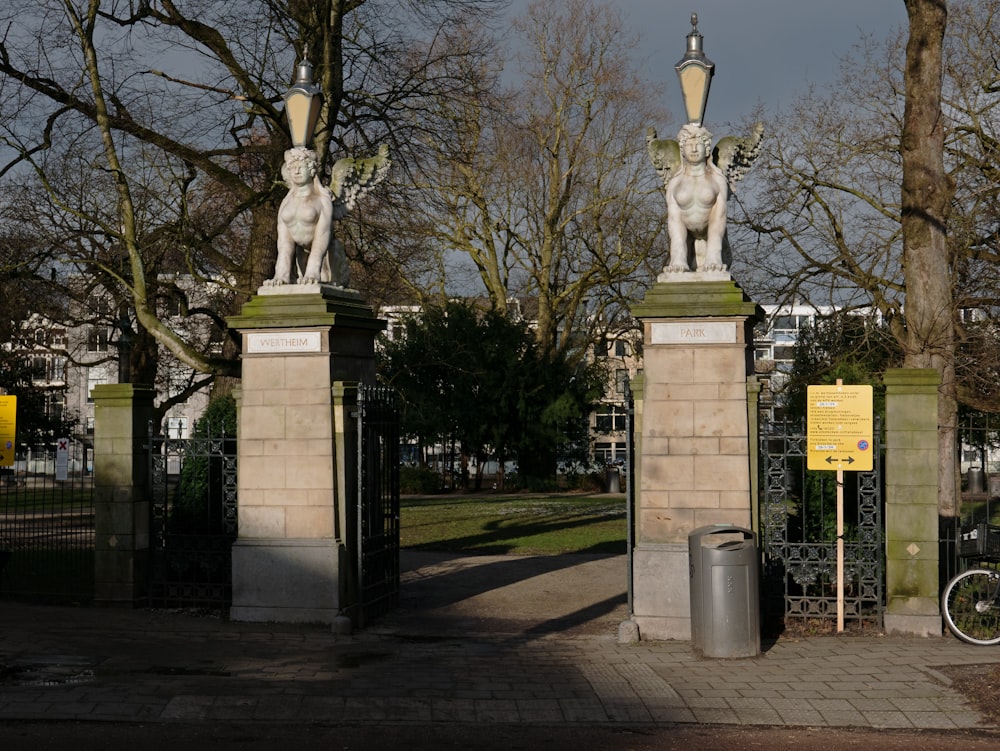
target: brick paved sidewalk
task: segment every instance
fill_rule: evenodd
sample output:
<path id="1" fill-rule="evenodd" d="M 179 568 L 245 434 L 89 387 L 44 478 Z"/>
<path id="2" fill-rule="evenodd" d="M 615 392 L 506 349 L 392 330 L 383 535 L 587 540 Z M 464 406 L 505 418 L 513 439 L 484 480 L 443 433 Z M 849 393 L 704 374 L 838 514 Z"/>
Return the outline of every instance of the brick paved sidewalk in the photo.
<path id="1" fill-rule="evenodd" d="M 421 615 L 412 601 L 374 630 L 349 637 L 337 637 L 324 627 L 238 623 L 174 612 L 50 607 L 0 602 L 0 718 L 147 721 L 238 720 L 338 723 L 698 723 L 751 725 L 901 728 L 984 728 L 979 717 L 935 667 L 1000 661 L 1000 653 L 960 643 L 949 637 L 922 639 L 844 636 L 778 640 L 755 659 L 725 661 L 698 658 L 687 642 L 644 642 L 623 646 L 609 627 L 619 613 L 601 588 L 601 567 L 619 563 L 592 558 L 558 570 L 550 561 L 542 564 L 531 586 L 551 588 L 551 576 L 565 577 L 578 566 L 595 585 L 594 600 L 545 624 L 493 609 L 480 619 L 458 605 L 480 596 L 451 587 L 452 596 L 429 602 Z M 438 562 L 450 571 L 476 575 L 472 564 Z M 448 628 L 448 600 L 459 613 Z M 497 589 L 525 587 L 525 582 L 512 580 Z M 426 582 L 429 568 L 411 573 Z"/>

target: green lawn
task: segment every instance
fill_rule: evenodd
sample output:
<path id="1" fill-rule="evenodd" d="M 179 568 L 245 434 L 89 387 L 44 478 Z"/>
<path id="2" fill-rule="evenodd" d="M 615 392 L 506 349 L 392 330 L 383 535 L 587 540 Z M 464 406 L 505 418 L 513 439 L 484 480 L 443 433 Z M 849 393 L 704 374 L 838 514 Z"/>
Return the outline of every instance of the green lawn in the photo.
<path id="1" fill-rule="evenodd" d="M 521 495 L 491 496 L 446 496 L 403 498 L 401 502 L 401 545 L 405 548 L 479 554 L 539 555 L 569 553 L 595 553 L 614 554 L 626 552 L 626 511 L 624 498 L 619 495 Z"/>

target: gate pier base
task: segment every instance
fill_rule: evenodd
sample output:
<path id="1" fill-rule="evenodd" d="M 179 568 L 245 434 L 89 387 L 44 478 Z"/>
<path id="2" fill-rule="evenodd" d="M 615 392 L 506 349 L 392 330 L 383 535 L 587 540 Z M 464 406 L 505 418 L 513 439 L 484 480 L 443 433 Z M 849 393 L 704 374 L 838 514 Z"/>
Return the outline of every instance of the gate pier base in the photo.
<path id="1" fill-rule="evenodd" d="M 233 550 L 233 599 L 231 613 L 233 620 L 328 623 L 343 631 L 343 617 L 353 612 L 357 595 L 355 556 L 358 459 L 355 423 L 356 382 L 374 379 L 374 339 L 385 325 L 355 292 L 326 285 L 287 285 L 263 289 L 227 322 L 242 335 L 242 384 L 238 391 L 239 531 Z"/>
<path id="2" fill-rule="evenodd" d="M 632 553 L 634 614 L 633 618 L 642 639 L 691 639 L 690 578 L 690 568 L 688 544 L 640 542 Z"/>
<path id="3" fill-rule="evenodd" d="M 764 313 L 734 281 L 713 274 L 691 273 L 670 275 L 653 286 L 631 312 L 642 322 L 644 335 L 644 372 L 641 395 L 635 400 L 636 450 L 636 548 L 632 551 L 633 617 L 643 639 L 691 639 L 689 533 L 700 527 L 716 523 L 750 528 L 753 523 L 751 495 L 754 442 L 751 437 L 749 395 L 757 391 L 747 386 L 753 375 L 752 328 Z"/>
<path id="4" fill-rule="evenodd" d="M 343 546 L 335 541 L 324 539 L 298 538 L 272 539 L 239 539 L 233 546 L 233 603 L 230 613 L 231 620 L 257 622 L 305 622 L 334 623 L 340 612 L 340 574 Z"/>

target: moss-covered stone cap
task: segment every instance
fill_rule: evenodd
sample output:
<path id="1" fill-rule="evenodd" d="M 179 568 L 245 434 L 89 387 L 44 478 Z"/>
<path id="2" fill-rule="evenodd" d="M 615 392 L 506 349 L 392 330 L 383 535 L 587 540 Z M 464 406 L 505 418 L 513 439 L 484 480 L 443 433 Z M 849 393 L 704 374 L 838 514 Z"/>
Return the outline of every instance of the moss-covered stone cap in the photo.
<path id="1" fill-rule="evenodd" d="M 745 316 L 761 322 L 764 318 L 764 311 L 759 305 L 752 301 L 735 281 L 725 281 L 657 282 L 646 293 L 642 301 L 632 306 L 631 313 L 635 318 L 673 318 L 726 317 Z"/>
<path id="2" fill-rule="evenodd" d="M 895 390 L 925 390 L 936 391 L 941 382 L 941 377 L 937 370 L 932 368 L 892 368 L 885 371 L 882 378 L 884 385 Z"/>
<path id="3" fill-rule="evenodd" d="M 226 318 L 229 328 L 236 329 L 282 328 L 310 326 L 342 326 L 379 331 L 386 329 L 386 321 L 376 317 L 372 309 L 357 292 L 324 285 L 310 285 L 307 292 L 257 294 L 244 305 L 240 314 Z"/>

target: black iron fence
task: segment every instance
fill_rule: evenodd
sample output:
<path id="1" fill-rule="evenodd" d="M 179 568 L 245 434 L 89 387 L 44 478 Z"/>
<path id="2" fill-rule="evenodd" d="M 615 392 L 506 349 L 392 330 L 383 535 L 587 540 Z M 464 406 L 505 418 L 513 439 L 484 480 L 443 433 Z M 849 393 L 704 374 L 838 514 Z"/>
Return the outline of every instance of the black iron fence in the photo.
<path id="1" fill-rule="evenodd" d="M 960 492 L 959 515 L 955 517 L 940 517 L 940 583 L 942 590 L 950 578 L 969 565 L 983 565 L 980 560 L 959 557 L 958 539 L 963 535 L 985 533 L 982 525 L 1000 526 L 1000 415 L 977 412 L 962 414 L 958 426 L 958 463 L 960 475 Z"/>
<path id="2" fill-rule="evenodd" d="M 835 619 L 837 615 L 837 473 L 807 469 L 807 434 L 803 424 L 763 421 L 760 432 L 760 517 L 764 591 L 768 614 L 777 619 Z M 881 427 L 876 420 L 873 470 L 869 472 L 844 472 L 843 492 L 845 525 L 844 540 L 844 620 L 881 629 L 884 606 L 884 584 L 885 572 Z"/>
<path id="3" fill-rule="evenodd" d="M 80 443 L 66 439 L 51 444 L 18 448 L 13 466 L 0 468 L 0 594 L 42 600 L 84 602 L 93 599 L 95 538 L 94 530 L 93 479 L 85 459 L 86 451 Z"/>

